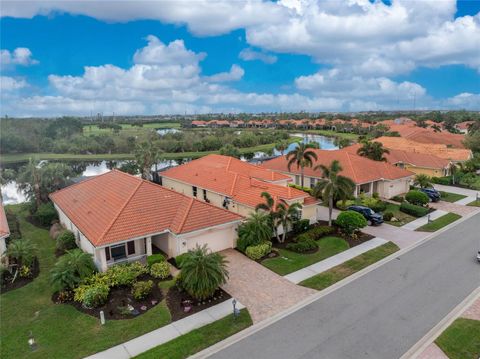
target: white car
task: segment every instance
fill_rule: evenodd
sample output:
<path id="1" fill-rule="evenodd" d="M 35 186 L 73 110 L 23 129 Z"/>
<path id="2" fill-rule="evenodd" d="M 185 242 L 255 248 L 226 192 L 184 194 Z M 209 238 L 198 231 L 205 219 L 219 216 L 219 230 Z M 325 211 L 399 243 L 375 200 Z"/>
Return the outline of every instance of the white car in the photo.
<path id="1" fill-rule="evenodd" d="M 480 251 L 478 251 L 477 254 L 476 258 L 478 259 L 476 260 L 480 262 Z"/>

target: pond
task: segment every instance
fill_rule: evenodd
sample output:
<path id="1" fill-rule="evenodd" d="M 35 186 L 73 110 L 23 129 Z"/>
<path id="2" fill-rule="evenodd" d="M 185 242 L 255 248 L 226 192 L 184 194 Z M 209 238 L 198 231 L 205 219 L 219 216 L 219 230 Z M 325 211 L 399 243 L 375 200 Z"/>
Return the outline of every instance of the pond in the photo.
<path id="1" fill-rule="evenodd" d="M 165 128 L 163 129 L 157 129 L 156 132 L 161 136 L 168 134 L 172 134 L 182 132 L 182 130 L 174 128 Z"/>
<path id="2" fill-rule="evenodd" d="M 312 134 L 299 133 L 295 133 L 290 135 L 293 137 L 301 137 L 303 143 L 307 143 L 314 142 L 318 143 L 320 147 L 320 149 L 327 150 L 335 150 L 340 148 L 335 144 L 335 139 L 331 137 L 328 137 L 320 135 Z M 290 151 L 296 147 L 296 143 L 292 143 L 289 147 L 286 152 Z"/>

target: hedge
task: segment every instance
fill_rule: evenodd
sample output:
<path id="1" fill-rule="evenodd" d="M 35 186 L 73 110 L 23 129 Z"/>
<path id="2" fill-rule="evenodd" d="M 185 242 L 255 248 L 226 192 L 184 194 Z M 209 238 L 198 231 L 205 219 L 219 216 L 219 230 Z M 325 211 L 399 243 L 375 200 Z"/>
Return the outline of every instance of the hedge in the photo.
<path id="1" fill-rule="evenodd" d="M 268 241 L 257 245 L 247 247 L 246 251 L 245 252 L 246 255 L 253 260 L 258 260 L 262 258 L 271 252 L 272 247 L 272 243 Z"/>
<path id="2" fill-rule="evenodd" d="M 418 190 L 411 190 L 406 194 L 405 199 L 410 203 L 416 205 L 424 205 L 428 203 L 429 201 L 429 197 L 424 193 Z"/>
<path id="3" fill-rule="evenodd" d="M 427 215 L 429 211 L 429 209 L 427 208 L 411 204 L 412 203 L 403 202 L 400 206 L 400 211 L 411 215 L 417 217 L 421 217 Z"/>

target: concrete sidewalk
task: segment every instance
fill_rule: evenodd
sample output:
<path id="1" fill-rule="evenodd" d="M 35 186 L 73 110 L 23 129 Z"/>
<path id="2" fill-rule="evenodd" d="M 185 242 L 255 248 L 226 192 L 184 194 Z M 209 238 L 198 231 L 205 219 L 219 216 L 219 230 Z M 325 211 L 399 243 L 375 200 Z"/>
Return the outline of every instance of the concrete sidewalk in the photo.
<path id="1" fill-rule="evenodd" d="M 476 197 L 477 193 L 480 193 L 480 191 L 452 186 L 442 185 L 438 184 L 434 184 L 434 188 L 438 190 L 438 191 L 442 191 L 459 194 L 464 195 L 470 197 Z"/>
<path id="2" fill-rule="evenodd" d="M 401 228 L 407 229 L 412 231 L 428 223 L 428 215 L 426 215 L 404 225 Z M 441 210 L 435 210 L 429 214 L 430 218 L 431 222 L 432 221 L 447 214 L 448 212 Z"/>
<path id="3" fill-rule="evenodd" d="M 148 350 L 160 345 L 168 342 L 193 330 L 214 322 L 233 313 L 233 307 L 230 299 L 221 303 L 182 319 L 150 332 L 126 342 L 90 356 L 85 359 L 128 359 L 136 356 Z M 241 303 L 237 301 L 237 308 L 241 309 L 246 308 Z"/>
<path id="4" fill-rule="evenodd" d="M 455 202 L 453 203 L 460 205 L 464 205 L 464 206 L 469 204 L 470 203 L 475 201 L 476 199 L 477 198 L 472 196 L 468 196 Z"/>
<path id="5" fill-rule="evenodd" d="M 319 274 L 345 262 L 357 256 L 388 242 L 384 239 L 376 237 L 368 241 L 319 262 L 284 276 L 283 277 L 296 284 L 315 275 Z"/>

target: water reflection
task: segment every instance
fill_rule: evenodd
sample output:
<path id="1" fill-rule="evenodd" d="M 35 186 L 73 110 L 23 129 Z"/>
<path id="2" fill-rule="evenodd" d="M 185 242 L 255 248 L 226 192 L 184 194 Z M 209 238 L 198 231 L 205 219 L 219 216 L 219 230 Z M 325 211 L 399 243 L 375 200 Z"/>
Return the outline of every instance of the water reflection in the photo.
<path id="1" fill-rule="evenodd" d="M 166 128 L 164 129 L 160 129 L 156 130 L 157 134 L 159 134 L 161 136 L 168 134 L 172 134 L 181 132 L 181 130 L 174 128 Z"/>

